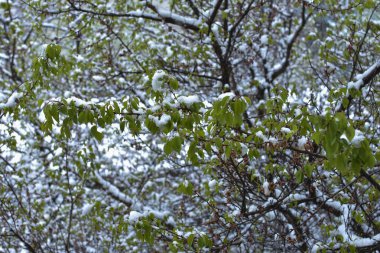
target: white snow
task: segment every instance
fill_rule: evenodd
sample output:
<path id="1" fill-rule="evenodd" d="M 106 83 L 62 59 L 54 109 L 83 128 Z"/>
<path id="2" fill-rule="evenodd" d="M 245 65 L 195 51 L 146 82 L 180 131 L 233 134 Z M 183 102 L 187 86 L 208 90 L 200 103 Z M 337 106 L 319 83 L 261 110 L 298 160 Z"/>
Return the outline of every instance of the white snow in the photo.
<path id="1" fill-rule="evenodd" d="M 171 57 L 173 54 L 173 52 L 171 48 L 169 47 L 166 48 L 167 57 Z"/>
<path id="2" fill-rule="evenodd" d="M 284 64 L 285 66 L 286 61 L 284 58 L 281 62 L 274 65 L 273 68 L 269 69 L 268 72 L 268 76 L 272 79 L 273 74 L 278 71 L 283 67 Z"/>
<path id="3" fill-rule="evenodd" d="M 235 94 L 232 92 L 226 92 L 228 93 L 224 93 L 218 96 L 217 100 L 222 100 L 223 98 L 228 97 L 231 99 L 235 97 Z"/>
<path id="4" fill-rule="evenodd" d="M 217 186 L 217 182 L 214 178 L 214 180 L 212 180 L 209 182 L 208 183 L 210 190 L 213 190 L 211 191 L 215 190 L 216 184 Z"/>
<path id="5" fill-rule="evenodd" d="M 264 142 L 268 141 L 268 138 L 264 135 L 262 131 L 258 131 L 256 134 L 256 136 L 263 140 Z"/>
<path id="6" fill-rule="evenodd" d="M 241 145 L 241 153 L 242 155 L 246 155 L 248 152 L 249 148 L 243 143 L 239 144 Z"/>
<path id="7" fill-rule="evenodd" d="M 359 90 L 362 84 L 363 84 L 363 80 L 359 79 L 361 80 L 359 80 L 355 82 L 350 82 L 347 84 L 347 88 L 350 89 L 354 89 Z"/>
<path id="8" fill-rule="evenodd" d="M 135 223 L 136 222 L 142 217 L 146 217 L 152 214 L 153 214 L 155 218 L 162 220 L 166 217 L 168 217 L 168 219 L 166 222 L 166 224 L 171 224 L 169 225 L 175 226 L 176 224 L 173 217 L 168 215 L 170 215 L 171 214 L 167 211 L 162 211 L 154 210 L 149 207 L 144 207 L 144 211 L 143 212 L 133 211 L 130 212 L 128 219 L 131 223 Z"/>
<path id="9" fill-rule="evenodd" d="M 254 212 L 258 210 L 257 206 L 255 205 L 250 205 L 248 209 L 248 212 Z"/>
<path id="10" fill-rule="evenodd" d="M 173 217 L 171 216 L 167 219 L 166 224 L 170 225 L 174 227 L 176 226 L 176 223 Z"/>
<path id="11" fill-rule="evenodd" d="M 348 143 L 354 145 L 356 147 L 360 147 L 361 142 L 366 139 L 365 138 L 365 137 L 363 133 L 359 130 L 355 129 L 355 134 L 352 140 L 350 142 L 348 139 L 346 135 L 344 134 L 341 135 L 340 139 L 346 140 Z"/>
<path id="12" fill-rule="evenodd" d="M 279 70 L 282 66 L 282 64 L 280 63 L 276 63 L 278 64 L 274 65 L 272 71 L 274 72 Z"/>
<path id="13" fill-rule="evenodd" d="M 373 71 L 377 68 L 380 67 L 380 61 L 378 61 L 369 68 L 363 73 L 356 76 L 355 76 L 354 80 L 357 80 L 354 82 L 350 82 L 347 84 L 347 88 L 350 89 L 360 89 L 360 88 L 363 84 L 363 79 L 367 77 Z"/>
<path id="14" fill-rule="evenodd" d="M 96 81 L 102 81 L 106 80 L 106 78 L 102 76 L 98 75 L 95 75 L 91 77 Z"/>
<path id="15" fill-rule="evenodd" d="M 162 91 L 163 79 L 166 75 L 166 72 L 163 70 L 157 70 L 153 76 L 152 79 L 152 89 L 156 91 Z"/>
<path id="16" fill-rule="evenodd" d="M 355 135 L 351 141 L 352 144 L 356 147 L 360 147 L 361 142 L 364 140 L 365 140 L 365 138 L 364 134 L 360 131 L 356 129 L 355 131 Z"/>
<path id="17" fill-rule="evenodd" d="M 156 7 L 157 11 L 160 17 L 169 18 L 171 18 L 177 21 L 178 22 L 185 24 L 197 26 L 201 24 L 199 20 L 181 15 L 173 13 L 174 12 L 169 11 L 159 8 Z"/>
<path id="18" fill-rule="evenodd" d="M 131 211 L 129 215 L 129 221 L 132 222 L 137 222 L 139 218 L 144 216 L 143 214 L 136 211 Z"/>
<path id="19" fill-rule="evenodd" d="M 380 234 L 378 234 L 370 238 L 359 238 L 352 241 L 351 244 L 352 244 L 358 247 L 365 247 L 370 246 L 374 244 L 379 242 L 380 240 Z"/>
<path id="20" fill-rule="evenodd" d="M 375 236 L 368 238 L 361 238 L 357 236 L 354 236 L 354 239 L 347 238 L 343 238 L 346 239 L 343 241 L 347 242 L 355 247 L 368 247 L 373 245 L 379 242 L 380 240 L 380 234 L 376 234 Z M 325 247 L 322 243 L 318 242 L 312 248 L 311 252 L 314 253 L 318 252 L 325 248 L 329 248 L 327 244 Z M 333 248 L 333 249 L 338 250 L 343 246 L 341 243 L 336 243 Z"/>
<path id="21" fill-rule="evenodd" d="M 0 57 L 1 59 L 5 59 L 5 60 L 9 59 L 9 56 L 5 54 L 1 53 L 0 52 Z"/>
<path id="22" fill-rule="evenodd" d="M 260 40 L 261 44 L 265 44 L 263 45 L 268 44 L 268 35 L 264 35 L 262 36 L 261 36 Z"/>
<path id="23" fill-rule="evenodd" d="M 39 52 L 40 56 L 41 56 L 45 55 L 46 51 L 47 48 L 49 44 L 42 44 L 39 50 Z"/>
<path id="24" fill-rule="evenodd" d="M 76 57 L 77 62 L 83 62 L 85 59 L 82 55 L 78 54 L 79 55 L 74 55 L 75 59 Z"/>
<path id="25" fill-rule="evenodd" d="M 302 115 L 302 111 L 298 108 L 297 107 L 294 111 L 294 116 L 297 117 L 300 115 Z"/>
<path id="26" fill-rule="evenodd" d="M 298 141 L 297 146 L 298 144 L 298 148 L 303 149 L 304 149 L 304 145 L 307 143 L 308 139 L 304 136 L 302 136 Z"/>
<path id="27" fill-rule="evenodd" d="M 0 103 L 0 109 L 8 108 L 16 106 L 17 102 L 17 100 L 23 96 L 23 94 L 18 92 L 15 92 L 8 98 L 6 103 Z"/>
<path id="28" fill-rule="evenodd" d="M 287 134 L 291 132 L 291 130 L 289 128 L 283 127 L 281 128 L 281 132 Z"/>
<path id="29" fill-rule="evenodd" d="M 126 195 L 123 193 L 116 187 L 102 178 L 98 172 L 95 172 L 95 175 L 98 180 L 98 181 L 106 191 L 110 193 L 113 196 L 121 201 L 126 204 L 131 204 L 132 202 L 131 198 Z"/>
<path id="30" fill-rule="evenodd" d="M 177 99 L 179 103 L 183 103 L 187 106 L 190 106 L 195 103 L 199 103 L 200 101 L 199 97 L 196 95 L 193 95 L 189 96 L 181 96 L 177 98 L 179 99 Z"/>
<path id="31" fill-rule="evenodd" d="M 150 115 L 147 117 L 155 123 L 157 127 L 161 128 L 165 126 L 171 119 L 171 116 L 166 114 L 162 114 L 160 118 L 156 116 Z"/>
<path id="32" fill-rule="evenodd" d="M 349 231 L 346 225 L 349 221 L 350 210 L 348 205 L 344 204 L 345 205 L 340 205 L 340 210 L 341 208 L 343 212 L 343 216 L 340 217 L 341 223 L 342 224 L 338 226 L 338 230 L 341 235 L 343 236 L 343 240 L 345 241 L 349 241 L 351 237 L 350 238 Z"/>
<path id="33" fill-rule="evenodd" d="M 72 102 L 74 102 L 74 105 L 78 107 L 81 106 L 88 107 L 92 104 L 88 102 L 76 97 L 73 96 L 66 99 L 66 101 L 70 104 Z"/>
<path id="34" fill-rule="evenodd" d="M 264 194 L 265 196 L 269 196 L 270 194 L 269 184 L 266 180 L 263 184 L 263 188 Z"/>
<path id="35" fill-rule="evenodd" d="M 361 80 L 365 78 L 373 71 L 378 67 L 380 66 L 380 61 L 379 61 L 374 64 L 363 73 L 362 74 L 358 74 L 355 78 L 357 80 Z"/>
<path id="36" fill-rule="evenodd" d="M 82 208 L 82 216 L 84 216 L 88 214 L 91 210 L 93 206 L 93 204 L 87 204 L 89 203 L 85 204 Z"/>

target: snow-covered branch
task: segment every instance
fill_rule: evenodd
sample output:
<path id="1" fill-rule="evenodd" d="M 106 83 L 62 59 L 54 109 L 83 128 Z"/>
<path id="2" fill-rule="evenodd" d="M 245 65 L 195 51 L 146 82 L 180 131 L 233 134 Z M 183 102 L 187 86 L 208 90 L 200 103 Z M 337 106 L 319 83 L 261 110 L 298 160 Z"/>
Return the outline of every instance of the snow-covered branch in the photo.
<path id="1" fill-rule="evenodd" d="M 290 63 L 291 52 L 296 41 L 299 36 L 307 23 L 307 22 L 312 15 L 312 13 L 306 14 L 306 8 L 304 4 L 302 8 L 302 13 L 301 22 L 297 27 L 294 32 L 287 37 L 286 42 L 286 50 L 285 57 L 281 62 L 279 65 L 275 65 L 272 70 L 268 70 L 269 79 L 272 81 L 274 80 L 284 72 L 289 65 Z"/>
<path id="2" fill-rule="evenodd" d="M 19 99 L 24 95 L 21 93 L 17 92 L 13 92 L 11 96 L 6 100 L 8 101 L 4 103 L 0 103 L 0 109 L 8 108 L 16 106 L 17 104 L 18 99 Z"/>
<path id="3" fill-rule="evenodd" d="M 379 60 L 361 74 L 356 75 L 354 79 L 356 81 L 352 81 L 347 84 L 347 88 L 348 90 L 353 89 L 360 90 L 362 89 L 376 77 L 380 72 L 380 60 Z M 345 108 L 349 108 L 349 107 L 351 103 L 354 98 L 349 93 L 349 91 L 347 91 L 347 95 L 348 103 Z M 345 107 L 342 103 L 338 111 L 344 111 Z"/>
<path id="4" fill-rule="evenodd" d="M 353 246 L 356 250 L 356 252 L 374 252 L 374 250 L 378 250 L 380 246 L 380 234 L 376 234 L 375 236 L 367 238 L 363 238 L 357 237 L 344 243 L 339 243 L 335 244 L 332 248 L 328 246 L 325 246 L 319 243 L 313 246 L 312 251 L 314 253 L 319 252 L 325 250 L 335 251 L 339 251 L 344 248 L 349 249 Z"/>
<path id="5" fill-rule="evenodd" d="M 356 81 L 350 82 L 347 85 L 348 90 L 349 89 L 355 89 L 359 90 L 361 89 L 372 80 L 380 73 L 380 60 L 379 60 L 370 67 L 364 72 L 362 74 L 358 74 L 354 79 Z"/>
<path id="6" fill-rule="evenodd" d="M 132 199 L 123 193 L 115 186 L 109 182 L 104 179 L 98 172 L 95 172 L 95 175 L 98 181 L 105 190 L 112 196 L 116 199 L 127 205 L 131 205 L 132 203 Z"/>

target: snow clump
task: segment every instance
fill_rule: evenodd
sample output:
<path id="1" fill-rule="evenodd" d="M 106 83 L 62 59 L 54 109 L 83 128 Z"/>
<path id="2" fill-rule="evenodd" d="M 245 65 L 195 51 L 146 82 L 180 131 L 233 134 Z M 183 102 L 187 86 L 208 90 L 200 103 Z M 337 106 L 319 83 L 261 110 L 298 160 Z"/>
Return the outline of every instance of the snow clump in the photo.
<path id="1" fill-rule="evenodd" d="M 162 91 L 163 79 L 166 75 L 166 72 L 163 70 L 157 70 L 153 76 L 152 79 L 152 89 L 156 91 Z"/>

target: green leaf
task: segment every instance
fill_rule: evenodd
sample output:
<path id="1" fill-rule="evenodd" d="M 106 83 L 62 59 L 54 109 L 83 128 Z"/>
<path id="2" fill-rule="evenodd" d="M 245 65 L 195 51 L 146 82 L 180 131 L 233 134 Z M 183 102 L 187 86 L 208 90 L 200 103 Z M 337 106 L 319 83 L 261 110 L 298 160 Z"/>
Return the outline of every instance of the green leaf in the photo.
<path id="1" fill-rule="evenodd" d="M 318 130 L 318 132 L 313 133 L 311 139 L 312 137 L 313 142 L 314 140 L 317 145 L 321 144 L 320 143 L 320 134 L 321 134 Z"/>
<path id="2" fill-rule="evenodd" d="M 178 153 L 180 153 L 182 144 L 183 143 L 183 139 L 181 138 L 182 137 L 176 136 L 170 140 L 165 144 L 164 149 L 165 154 L 168 155 L 170 154 L 174 151 Z"/>
<path id="3" fill-rule="evenodd" d="M 159 132 L 160 129 L 158 128 L 154 122 L 147 117 L 145 121 L 145 125 L 151 133 L 155 134 L 155 133 Z"/>
<path id="4" fill-rule="evenodd" d="M 78 120 L 77 109 L 75 105 L 71 106 L 68 110 L 68 114 L 69 116 L 73 121 L 74 123 L 78 123 Z"/>
<path id="5" fill-rule="evenodd" d="M 241 100 L 236 100 L 238 101 L 231 102 L 231 106 L 233 111 L 236 115 L 240 115 L 245 112 L 246 107 L 246 103 L 245 102 Z"/>
<path id="6" fill-rule="evenodd" d="M 103 128 L 105 128 L 105 120 L 104 122 L 103 118 L 99 117 L 97 121 L 99 126 Z"/>
<path id="7" fill-rule="evenodd" d="M 348 140 L 351 141 L 355 135 L 355 130 L 351 125 L 347 127 L 345 131 L 345 134 Z"/>
<path id="8" fill-rule="evenodd" d="M 54 44 L 50 44 L 46 47 L 45 54 L 46 52 L 46 57 L 51 60 L 55 61 L 59 58 L 61 50 L 61 47 L 58 45 Z"/>
<path id="9" fill-rule="evenodd" d="M 196 154 L 197 147 L 197 143 L 198 142 L 194 141 L 190 144 L 187 154 L 187 159 L 191 161 L 192 164 L 196 166 L 199 165 L 199 160 Z"/>
<path id="10" fill-rule="evenodd" d="M 190 195 L 190 196 L 193 195 L 193 191 L 194 187 L 192 183 L 191 182 L 187 182 L 187 185 L 185 194 Z"/>
<path id="11" fill-rule="evenodd" d="M 338 170 L 338 171 L 343 172 L 347 171 L 347 157 L 346 159 L 345 154 L 338 154 L 336 157 L 335 162 L 336 160 L 336 166 Z"/>
<path id="12" fill-rule="evenodd" d="M 131 105 L 134 110 L 138 110 L 139 109 L 138 104 L 139 106 L 139 102 L 138 98 L 133 98 L 131 101 Z"/>
<path id="13" fill-rule="evenodd" d="M 123 132 L 124 132 L 126 123 L 125 121 L 120 121 L 120 131 Z"/>
<path id="14" fill-rule="evenodd" d="M 378 151 L 377 153 L 376 151 L 375 157 L 378 162 L 380 161 L 380 151 Z"/>
<path id="15" fill-rule="evenodd" d="M 194 187 L 192 183 L 186 180 L 186 181 L 180 184 L 178 188 L 178 191 L 183 194 L 188 195 L 193 195 L 193 191 Z"/>
<path id="16" fill-rule="evenodd" d="M 190 247 L 191 245 L 192 247 L 193 243 L 195 236 L 194 234 L 190 234 L 187 238 L 187 242 Z"/>
<path id="17" fill-rule="evenodd" d="M 59 115 L 58 106 L 54 104 L 53 104 L 50 109 L 50 112 L 52 116 L 55 120 L 58 124 L 59 122 Z"/>
<path id="18" fill-rule="evenodd" d="M 313 169 L 314 171 L 314 167 L 313 165 L 308 163 L 308 165 L 307 163 L 304 167 L 304 171 L 307 177 L 311 177 L 312 175 Z"/>
<path id="19" fill-rule="evenodd" d="M 296 181 L 298 184 L 303 182 L 304 176 L 304 174 L 302 170 L 298 170 L 295 175 L 296 179 Z"/>
<path id="20" fill-rule="evenodd" d="M 117 102 L 115 100 L 113 103 L 114 113 L 120 114 L 120 108 Z"/>
<path id="21" fill-rule="evenodd" d="M 164 152 L 166 155 L 170 155 L 171 154 L 173 150 L 172 143 L 173 142 L 169 141 L 164 145 Z"/>
<path id="22" fill-rule="evenodd" d="M 169 80 L 169 85 L 173 90 L 177 90 L 179 87 L 179 83 L 176 79 L 171 77 Z"/>
<path id="23" fill-rule="evenodd" d="M 180 153 L 182 144 L 183 143 L 183 139 L 181 137 L 177 136 L 172 139 L 173 146 L 173 150 L 177 152 L 178 153 Z"/>
<path id="24" fill-rule="evenodd" d="M 186 129 L 191 130 L 193 129 L 193 125 L 194 121 L 193 117 L 190 115 L 186 117 L 181 120 L 181 125 L 186 128 Z"/>
<path id="25" fill-rule="evenodd" d="M 78 118 L 78 122 L 81 123 L 88 123 L 86 110 L 83 110 L 79 113 Z"/>
<path id="26" fill-rule="evenodd" d="M 347 97 L 344 97 L 342 103 L 343 103 L 343 107 L 346 108 L 348 107 L 349 103 L 349 101 Z"/>
<path id="27" fill-rule="evenodd" d="M 99 132 L 98 133 L 97 126 L 93 126 L 91 129 L 91 134 L 98 142 L 102 142 L 100 141 L 102 140 L 104 136 L 103 133 Z"/>
<path id="28" fill-rule="evenodd" d="M 52 117 L 50 111 L 50 105 L 45 105 L 45 108 L 44 106 L 43 111 L 46 121 L 52 121 Z"/>

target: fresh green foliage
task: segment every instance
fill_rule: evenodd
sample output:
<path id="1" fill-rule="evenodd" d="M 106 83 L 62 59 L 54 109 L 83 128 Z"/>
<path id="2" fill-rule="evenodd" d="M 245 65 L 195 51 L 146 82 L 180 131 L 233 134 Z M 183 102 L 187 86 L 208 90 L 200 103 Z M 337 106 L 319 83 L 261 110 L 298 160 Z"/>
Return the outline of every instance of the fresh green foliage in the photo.
<path id="1" fill-rule="evenodd" d="M 0 215 L 3 225 L 0 237 L 4 251 L 57 252 L 247 252 L 253 251 L 325 252 L 369 252 L 379 248 L 380 176 L 380 110 L 379 77 L 380 73 L 379 4 L 375 1 L 185 1 L 19 1 L 0 1 L 0 107 Z"/>

